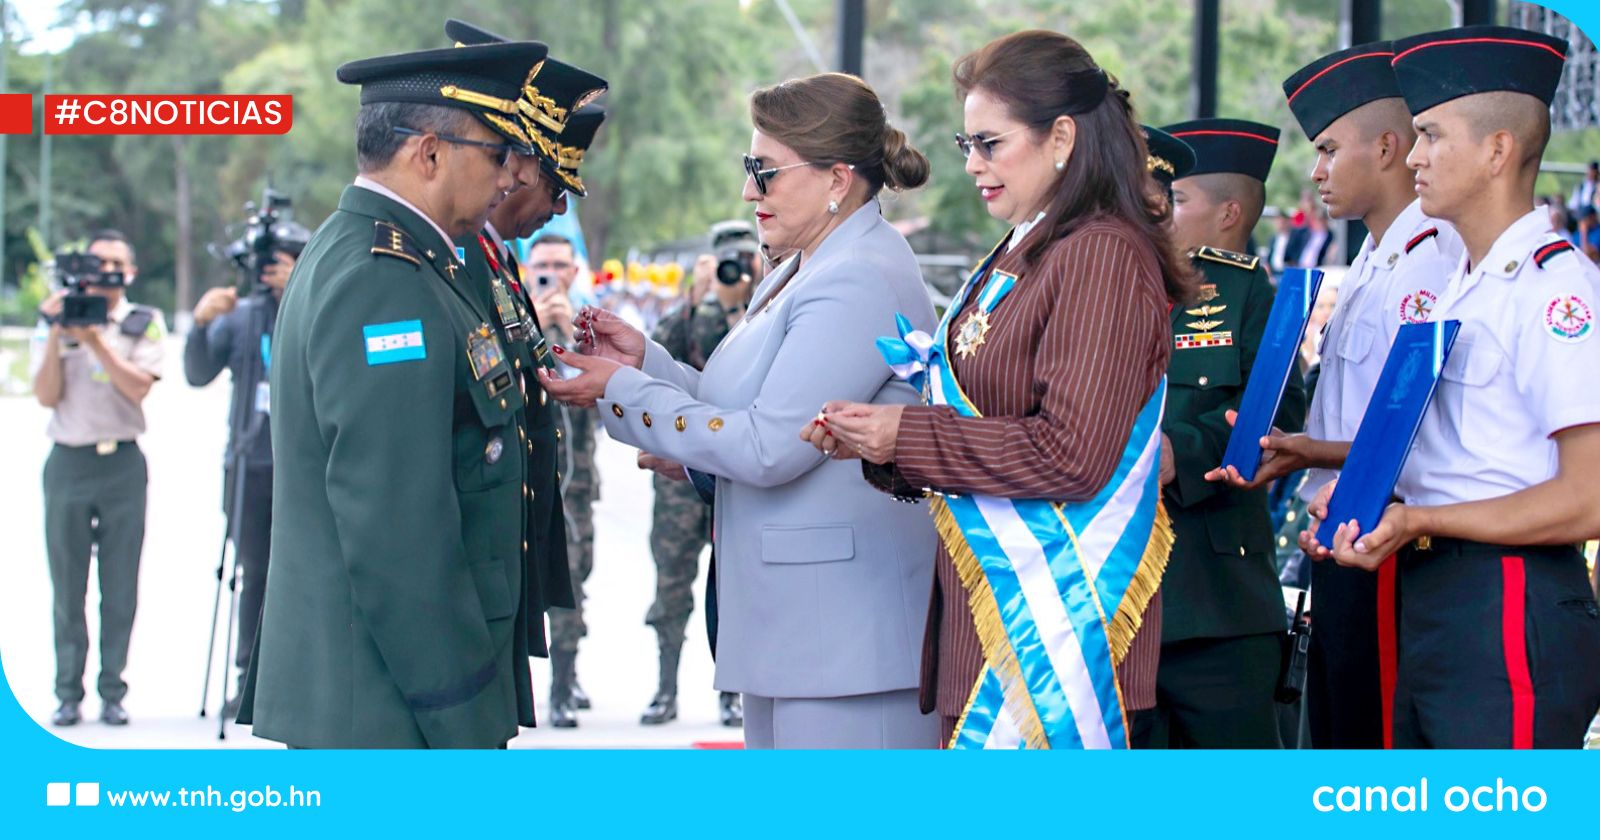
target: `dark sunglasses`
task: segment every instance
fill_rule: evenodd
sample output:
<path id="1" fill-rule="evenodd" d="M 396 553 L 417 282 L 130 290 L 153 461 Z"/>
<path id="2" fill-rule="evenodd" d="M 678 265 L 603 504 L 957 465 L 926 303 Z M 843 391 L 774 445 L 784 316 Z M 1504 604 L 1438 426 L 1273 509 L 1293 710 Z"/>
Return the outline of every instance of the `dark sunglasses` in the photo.
<path id="1" fill-rule="evenodd" d="M 992 159 L 995 146 L 1001 138 L 1022 131 L 1025 127 L 988 137 L 977 131 L 970 136 L 960 132 L 955 133 L 955 141 L 958 149 L 964 159 L 969 159 L 975 148 L 983 160 L 988 161 Z"/>
<path id="2" fill-rule="evenodd" d="M 753 180 L 758 192 L 762 195 L 766 195 L 768 191 L 768 181 L 783 170 L 812 165 L 812 162 L 803 162 L 779 167 L 763 168 L 761 159 L 745 154 L 743 158 L 743 165 L 747 176 Z"/>
<path id="3" fill-rule="evenodd" d="M 513 143 L 497 143 L 475 140 L 437 132 L 424 132 L 404 126 L 395 126 L 392 131 L 400 135 L 422 137 L 431 134 L 441 140 L 452 145 L 471 146 L 487 149 L 492 153 L 497 166 L 505 167 L 512 153 L 531 155 L 533 151 L 525 146 Z"/>

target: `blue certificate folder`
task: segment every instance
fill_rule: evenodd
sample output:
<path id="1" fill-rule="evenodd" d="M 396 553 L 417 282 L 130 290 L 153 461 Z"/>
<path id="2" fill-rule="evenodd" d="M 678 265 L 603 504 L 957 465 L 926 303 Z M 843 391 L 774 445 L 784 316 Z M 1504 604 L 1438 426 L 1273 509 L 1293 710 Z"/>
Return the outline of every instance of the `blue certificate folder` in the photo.
<path id="1" fill-rule="evenodd" d="M 1261 461 L 1260 439 L 1270 431 L 1299 350 L 1310 314 L 1314 306 L 1323 275 L 1319 269 L 1290 268 L 1282 275 L 1261 343 L 1254 359 L 1235 423 L 1224 453 L 1222 465 L 1234 467 L 1245 481 L 1253 480 Z"/>
<path id="2" fill-rule="evenodd" d="M 1338 524 L 1355 519 L 1364 535 L 1375 529 L 1392 497 L 1393 491 L 1461 325 L 1457 320 L 1401 325 L 1356 435 L 1329 504 L 1328 517 L 1317 531 L 1317 541 L 1331 549 Z"/>

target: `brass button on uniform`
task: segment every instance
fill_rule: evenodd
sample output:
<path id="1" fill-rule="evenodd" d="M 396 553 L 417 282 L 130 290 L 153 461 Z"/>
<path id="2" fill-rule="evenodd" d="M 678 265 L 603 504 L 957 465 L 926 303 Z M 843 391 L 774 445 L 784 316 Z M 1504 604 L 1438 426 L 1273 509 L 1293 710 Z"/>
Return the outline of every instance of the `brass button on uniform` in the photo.
<path id="1" fill-rule="evenodd" d="M 1388 259 L 1388 266 L 1394 266 L 1398 259 L 1398 253 L 1391 253 Z"/>
<path id="2" fill-rule="evenodd" d="M 562 429 L 558 428 L 554 430 L 555 436 L 556 441 L 562 441 Z"/>
<path id="3" fill-rule="evenodd" d="M 1239 553 L 1241 557 L 1247 556 L 1245 548 L 1242 545 L 1239 549 Z"/>
<path id="4" fill-rule="evenodd" d="M 647 428 L 651 428 L 653 425 L 653 420 L 647 411 L 642 414 L 642 423 Z"/>
<path id="5" fill-rule="evenodd" d="M 686 419 L 682 416 L 678 416 L 675 421 L 675 427 L 678 432 L 682 432 L 686 430 Z"/>
<path id="6" fill-rule="evenodd" d="M 613 403 L 612 410 L 613 415 L 619 419 L 624 417 L 624 412 L 620 405 Z"/>
<path id="7" fill-rule="evenodd" d="M 708 428 L 713 432 L 719 432 L 724 426 L 724 421 L 720 418 L 713 418 L 708 423 Z"/>
<path id="8" fill-rule="evenodd" d="M 502 410 L 507 409 L 508 404 L 505 398 L 501 398 L 499 401 L 499 405 Z"/>
<path id="9" fill-rule="evenodd" d="M 522 543 L 522 549 L 525 553 L 527 551 L 529 546 L 528 542 L 525 539 Z"/>
<path id="10" fill-rule="evenodd" d="M 1198 378 L 1198 384 L 1201 386 L 1205 386 L 1209 383 L 1209 378 L 1203 375 Z"/>
<path id="11" fill-rule="evenodd" d="M 547 405 L 548 398 L 546 393 L 541 391 L 540 396 L 540 402 L 541 406 Z"/>
<path id="12" fill-rule="evenodd" d="M 521 366 L 520 359 L 516 359 L 514 362 L 514 369 L 520 370 Z"/>
<path id="13" fill-rule="evenodd" d="M 1514 272 L 1518 265 L 1518 261 L 1513 260 L 1508 262 L 1504 270 L 1507 273 Z"/>

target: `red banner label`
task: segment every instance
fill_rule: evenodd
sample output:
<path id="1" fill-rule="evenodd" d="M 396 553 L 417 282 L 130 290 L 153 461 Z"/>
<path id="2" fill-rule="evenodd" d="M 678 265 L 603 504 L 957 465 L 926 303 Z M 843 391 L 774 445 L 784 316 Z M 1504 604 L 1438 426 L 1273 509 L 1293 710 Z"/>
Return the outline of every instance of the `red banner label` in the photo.
<path id="1" fill-rule="evenodd" d="M 45 96 L 45 134 L 63 135 L 283 135 L 289 131 L 293 122 L 292 99 L 291 95 L 108 95 L 64 94 Z"/>

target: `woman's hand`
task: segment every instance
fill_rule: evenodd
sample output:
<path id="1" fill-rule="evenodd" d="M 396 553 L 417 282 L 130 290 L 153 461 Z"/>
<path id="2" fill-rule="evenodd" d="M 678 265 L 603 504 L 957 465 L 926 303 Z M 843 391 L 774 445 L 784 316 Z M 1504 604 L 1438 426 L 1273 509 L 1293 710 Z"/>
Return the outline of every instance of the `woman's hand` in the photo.
<path id="1" fill-rule="evenodd" d="M 905 406 L 897 404 L 879 405 L 840 402 L 824 405 L 823 420 L 840 448 L 855 450 L 863 460 L 882 465 L 895 459 L 899 423 Z"/>
<path id="2" fill-rule="evenodd" d="M 579 407 L 593 407 L 598 399 L 603 398 L 610 379 L 622 365 L 611 359 L 568 352 L 556 345 L 553 350 L 560 361 L 580 371 L 580 375 L 571 379 L 566 379 L 542 366 L 537 368 L 541 384 L 549 394 L 564 403 Z"/>
<path id="3" fill-rule="evenodd" d="M 818 415 L 807 423 L 800 433 L 800 438 L 835 460 L 853 460 L 860 457 L 860 452 L 852 447 L 841 446 L 829 427 L 826 415 L 831 408 L 849 405 L 846 401 L 829 402 Z"/>
<path id="4" fill-rule="evenodd" d="M 637 453 L 636 462 L 639 469 L 652 471 L 666 479 L 678 481 L 688 481 L 688 476 L 682 464 L 641 450 Z"/>
<path id="5" fill-rule="evenodd" d="M 591 306 L 581 309 L 573 323 L 576 341 L 581 352 L 588 356 L 611 360 L 619 364 L 635 368 L 642 367 L 648 341 L 643 333 L 628 324 L 618 316 L 606 310 Z"/>

